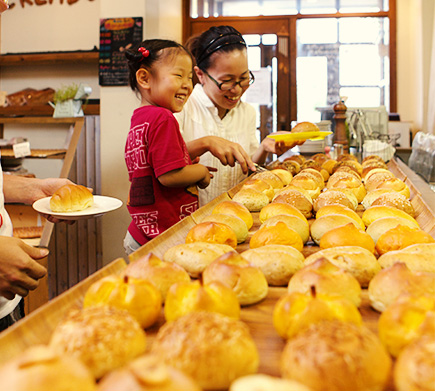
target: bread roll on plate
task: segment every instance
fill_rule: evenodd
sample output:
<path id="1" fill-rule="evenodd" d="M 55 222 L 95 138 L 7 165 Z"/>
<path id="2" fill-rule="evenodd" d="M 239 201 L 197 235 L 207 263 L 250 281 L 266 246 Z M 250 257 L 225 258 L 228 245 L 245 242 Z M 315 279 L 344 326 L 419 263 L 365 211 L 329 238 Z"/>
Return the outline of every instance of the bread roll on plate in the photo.
<path id="1" fill-rule="evenodd" d="M 192 391 L 201 391 L 199 385 L 191 378 L 179 370 L 169 366 L 160 361 L 155 355 L 144 355 L 132 361 L 125 366 L 106 375 L 98 384 L 98 391 L 118 391 L 122 390 L 141 391 L 171 391 L 175 390 Z"/>
<path id="2" fill-rule="evenodd" d="M 301 252 L 290 246 L 284 245 L 268 245 L 257 248 L 247 250 L 241 253 L 241 256 L 247 260 L 250 264 L 259 268 L 264 274 L 269 285 L 274 286 L 282 286 L 287 285 L 293 274 L 302 268 L 304 264 L 304 257 Z"/>
<path id="3" fill-rule="evenodd" d="M 216 313 L 206 312 L 196 312 L 184 316 L 174 321 L 163 325 L 158 332 L 151 351 L 160 357 L 165 363 L 178 369 L 194 379 L 204 390 L 218 390 L 227 389 L 233 381 L 239 377 L 255 373 L 259 365 L 259 356 L 257 348 L 246 324 L 240 321 Z"/>
<path id="4" fill-rule="evenodd" d="M 52 349 L 44 345 L 35 345 L 28 348 L 16 357 L 2 365 L 0 369 L 1 383 L 2 390 L 6 391 L 45 391 L 49 390 L 66 391 L 70 390 L 91 391 L 97 390 L 95 380 L 89 369 L 78 359 L 69 355 L 55 353 Z"/>
<path id="5" fill-rule="evenodd" d="M 215 213 L 210 215 L 203 218 L 202 222 L 211 222 L 222 223 L 228 225 L 233 230 L 236 235 L 237 239 L 237 243 L 243 243 L 246 239 L 248 235 L 248 229 L 246 223 L 242 219 L 234 215 L 220 214 Z"/>
<path id="6" fill-rule="evenodd" d="M 224 201 L 218 204 L 212 209 L 212 214 L 218 213 L 217 214 L 221 213 L 235 216 L 240 218 L 244 221 L 247 226 L 248 230 L 252 227 L 253 223 L 253 219 L 252 215 L 248 209 L 242 204 L 237 202 L 228 200 L 229 201 Z"/>
<path id="7" fill-rule="evenodd" d="M 394 368 L 394 381 L 397 391 L 428 391 L 434 389 L 435 379 L 435 336 L 425 336 L 420 338 L 403 349 L 396 361 Z"/>
<path id="8" fill-rule="evenodd" d="M 360 228 L 359 224 L 352 218 L 342 214 L 328 214 L 318 218 L 312 223 L 310 227 L 310 231 L 311 237 L 314 242 L 319 245 L 323 235 L 327 232 L 337 227 L 345 225 L 349 223 L 353 224 L 357 229 L 361 229 Z"/>
<path id="9" fill-rule="evenodd" d="M 308 241 L 309 237 L 309 225 L 307 221 L 300 218 L 296 216 L 283 214 L 284 215 L 276 215 L 270 218 L 263 223 L 260 227 L 260 229 L 264 227 L 269 226 L 275 225 L 279 222 L 285 223 L 288 227 L 293 229 L 300 235 L 302 240 L 304 244 Z"/>
<path id="10" fill-rule="evenodd" d="M 303 242 L 301 237 L 297 231 L 290 227 L 282 221 L 278 221 L 275 225 L 268 226 L 264 226 L 254 233 L 250 240 L 250 248 L 255 248 L 271 244 L 276 244 L 287 245 L 293 247 L 299 251 L 302 251 L 303 247 Z"/>
<path id="11" fill-rule="evenodd" d="M 405 225 L 399 225 L 383 233 L 378 239 L 376 245 L 376 250 L 380 256 L 391 251 L 401 250 L 411 245 L 427 243 L 435 243 L 435 239 L 434 239 L 427 233 L 419 228 L 411 228 Z"/>
<path id="12" fill-rule="evenodd" d="M 254 212 L 259 211 L 264 207 L 269 204 L 270 201 L 267 195 L 259 191 L 255 190 L 251 188 L 246 188 L 242 187 L 233 197 L 233 201 L 240 203 L 246 207 L 250 212 Z"/>
<path id="13" fill-rule="evenodd" d="M 410 220 L 412 222 L 418 224 L 416 220 L 407 213 L 401 210 L 394 207 L 388 206 L 372 206 L 364 211 L 362 215 L 362 219 L 366 227 L 370 226 L 373 222 L 381 218 L 386 217 L 399 217 Z"/>
<path id="14" fill-rule="evenodd" d="M 319 131 L 319 130 L 318 126 L 313 123 L 306 121 L 305 121 L 297 123 L 291 130 L 291 133 L 311 132 L 315 132 Z M 296 145 L 301 145 L 305 142 L 303 141 L 298 141 L 297 140 Z"/>
<path id="15" fill-rule="evenodd" d="M 406 264 L 408 268 L 414 271 L 429 272 L 435 273 L 435 243 L 420 243 L 418 244 L 411 245 L 401 250 L 391 251 L 379 257 L 378 261 L 382 268 L 386 268 L 393 265 L 396 262 L 402 262 Z"/>
<path id="16" fill-rule="evenodd" d="M 309 256 L 305 260 L 305 264 L 310 264 L 321 258 L 325 258 L 338 267 L 351 273 L 358 281 L 363 288 L 368 286 L 370 281 L 381 269 L 380 265 L 374 254 L 364 248 L 356 246 L 342 246 L 340 247 L 330 248 L 319 251 Z"/>
<path id="17" fill-rule="evenodd" d="M 416 221 L 412 221 L 401 217 L 396 217 L 390 216 L 392 217 L 383 217 L 376 220 L 371 223 L 367 228 L 366 233 L 370 235 L 374 241 L 376 246 L 377 241 L 382 234 L 388 231 L 393 228 L 397 227 L 398 225 L 407 226 L 411 228 L 419 228 L 419 227 Z"/>
<path id="18" fill-rule="evenodd" d="M 94 202 L 93 196 L 91 191 L 87 188 L 83 186 L 79 185 L 72 184 L 70 185 L 66 185 L 57 190 L 52 196 L 50 200 L 50 209 L 54 212 L 60 213 L 81 211 L 86 209 L 92 206 Z"/>
<path id="19" fill-rule="evenodd" d="M 273 202 L 279 202 L 286 203 L 295 207 L 307 218 L 310 218 L 312 214 L 313 202 L 311 198 L 299 191 L 295 189 L 288 189 L 276 195 Z"/>
<path id="20" fill-rule="evenodd" d="M 288 293 L 297 292 L 307 294 L 311 294 L 313 286 L 315 288 L 315 292 L 327 295 L 336 295 L 344 297 L 348 299 L 358 308 L 361 303 L 361 288 L 359 283 L 353 275 L 331 263 L 325 258 L 319 258 L 314 262 L 305 266 L 294 274 L 288 285 Z"/>
<path id="21" fill-rule="evenodd" d="M 259 215 L 259 219 L 261 223 L 263 223 L 270 218 L 276 215 L 283 215 L 281 214 L 293 215 L 300 218 L 304 221 L 308 223 L 306 217 L 294 206 L 286 203 L 280 202 L 273 202 L 262 208 Z"/>
<path id="22" fill-rule="evenodd" d="M 358 206 L 358 202 L 354 194 L 351 195 L 347 194 L 341 190 L 335 189 L 331 189 L 323 192 L 314 200 L 313 208 L 315 212 L 316 212 L 323 207 L 330 205 L 342 205 L 351 209 L 355 211 Z"/>
<path id="23" fill-rule="evenodd" d="M 268 375 L 262 374 L 253 374 L 255 375 L 250 375 L 239 378 L 232 383 L 229 390 L 230 391 L 297 391 L 311 391 L 311 389 L 300 383 L 295 381 L 274 377 Z"/>
<path id="24" fill-rule="evenodd" d="M 218 281 L 230 287 L 237 295 L 240 305 L 248 305 L 256 303 L 262 300 L 267 296 L 268 290 L 268 286 L 266 278 L 260 269 L 252 265 L 244 258 L 236 252 L 232 252 L 223 255 L 210 264 L 204 271 L 202 276 L 204 284 L 208 284 L 214 281 Z"/>
<path id="25" fill-rule="evenodd" d="M 269 183 L 258 178 L 252 177 L 254 178 L 247 179 L 243 184 L 243 189 L 250 189 L 258 191 L 266 195 L 270 201 L 272 200 L 275 194 L 275 190 L 274 189 Z"/>
<path id="26" fill-rule="evenodd" d="M 179 265 L 185 269 L 191 277 L 198 278 L 207 266 L 221 255 L 234 250 L 234 248 L 228 245 L 203 242 L 196 242 L 194 243 L 177 245 L 170 248 L 164 253 L 163 260 L 169 262 L 173 262 Z"/>
<path id="27" fill-rule="evenodd" d="M 379 339 L 376 335 L 365 326 L 359 326 L 350 322 L 336 321 L 326 321 L 314 324 L 288 341 L 281 356 L 281 371 L 284 378 L 298 381 L 317 391 L 380 391 L 384 389 L 389 379 L 392 361 Z"/>
<path id="28" fill-rule="evenodd" d="M 80 360 L 89 368 L 96 379 L 100 378 L 110 371 L 122 366 L 131 360 L 145 352 L 146 346 L 146 334 L 139 324 L 127 311 L 107 306 L 96 306 L 70 312 L 68 316 L 59 323 L 53 331 L 49 345 L 57 354 L 71 356 Z"/>
<path id="29" fill-rule="evenodd" d="M 323 207 L 318 210 L 316 214 L 316 218 L 319 218 L 325 215 L 332 214 L 340 214 L 345 215 L 351 218 L 357 222 L 360 228 L 364 230 L 365 226 L 360 217 L 355 211 L 343 205 L 337 204 L 331 204 L 333 205 L 328 205 Z"/>
<path id="30" fill-rule="evenodd" d="M 208 222 L 202 222 L 196 225 L 190 229 L 187 235 L 185 240 L 186 244 L 197 242 L 204 242 L 228 245 L 236 249 L 237 243 L 237 237 L 235 232 L 229 225 L 216 222 L 210 221 Z"/>
<path id="31" fill-rule="evenodd" d="M 392 266 L 382 269 L 370 282 L 368 288 L 368 292 L 371 306 L 378 311 L 382 312 L 393 303 L 394 303 L 401 294 L 409 294 L 416 296 L 426 294 L 435 295 L 435 273 L 420 272 L 412 271 L 403 262 L 395 262 Z"/>
<path id="32" fill-rule="evenodd" d="M 375 245 L 373 240 L 364 230 L 351 223 L 349 223 L 344 225 L 336 227 L 326 232 L 322 237 L 318 246 L 322 249 L 341 246 L 359 246 L 365 248 L 374 254 L 375 250 Z"/>

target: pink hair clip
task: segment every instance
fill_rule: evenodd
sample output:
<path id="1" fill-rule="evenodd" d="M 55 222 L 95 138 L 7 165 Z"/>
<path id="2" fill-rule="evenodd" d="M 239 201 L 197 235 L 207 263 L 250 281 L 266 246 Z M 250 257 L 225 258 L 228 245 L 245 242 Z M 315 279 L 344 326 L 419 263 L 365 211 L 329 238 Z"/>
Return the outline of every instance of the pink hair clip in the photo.
<path id="1" fill-rule="evenodd" d="M 147 50 L 147 49 L 143 47 L 139 47 L 138 50 L 140 52 L 141 52 L 143 57 L 148 57 L 149 55 L 149 50 Z"/>

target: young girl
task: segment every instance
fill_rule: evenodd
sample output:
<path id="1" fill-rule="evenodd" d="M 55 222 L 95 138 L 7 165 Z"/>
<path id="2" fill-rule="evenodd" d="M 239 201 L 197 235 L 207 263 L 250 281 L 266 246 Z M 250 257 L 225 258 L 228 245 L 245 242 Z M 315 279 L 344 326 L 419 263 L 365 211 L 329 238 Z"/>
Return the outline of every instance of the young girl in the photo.
<path id="1" fill-rule="evenodd" d="M 125 251 L 129 254 L 183 218 L 189 215 L 198 208 L 198 199 L 196 185 L 201 188 L 208 187 L 211 176 L 205 165 L 192 164 L 187 148 L 180 133 L 178 124 L 172 113 L 181 111 L 192 90 L 192 59 L 188 51 L 178 43 L 168 40 L 153 39 L 144 41 L 138 47 L 125 51 L 130 73 L 129 80 L 132 90 L 140 94 L 141 104 L 133 113 L 129 132 L 125 148 L 125 158 L 131 184 L 127 206 L 132 218 L 124 243 Z"/>

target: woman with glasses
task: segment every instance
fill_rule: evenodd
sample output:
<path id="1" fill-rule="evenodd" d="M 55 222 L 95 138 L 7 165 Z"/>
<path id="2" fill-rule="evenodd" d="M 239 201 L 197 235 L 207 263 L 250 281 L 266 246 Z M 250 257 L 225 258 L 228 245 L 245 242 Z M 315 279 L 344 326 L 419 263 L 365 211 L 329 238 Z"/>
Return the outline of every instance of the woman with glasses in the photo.
<path id="1" fill-rule="evenodd" d="M 191 157 L 201 156 L 201 163 L 217 170 L 212 181 L 206 189 L 200 190 L 199 197 L 200 207 L 242 181 L 250 169 L 255 172 L 254 162 L 258 164 L 264 163 L 268 153 L 282 154 L 290 148 L 282 143 L 277 143 L 272 139 L 266 138 L 259 144 L 256 135 L 256 113 L 254 108 L 247 103 L 241 101 L 241 97 L 255 80 L 254 76 L 248 67 L 247 46 L 241 34 L 231 26 L 220 26 L 211 28 L 200 35 L 190 39 L 187 45 L 196 62 L 194 69 L 199 81 L 181 112 L 175 114 Z"/>

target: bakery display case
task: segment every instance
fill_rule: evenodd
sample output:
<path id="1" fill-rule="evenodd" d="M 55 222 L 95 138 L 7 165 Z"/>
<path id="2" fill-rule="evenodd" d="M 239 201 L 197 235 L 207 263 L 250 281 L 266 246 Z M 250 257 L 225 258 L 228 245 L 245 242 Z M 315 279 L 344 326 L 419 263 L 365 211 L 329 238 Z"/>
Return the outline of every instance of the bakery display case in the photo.
<path id="1" fill-rule="evenodd" d="M 18 355 L 29 346 L 48 343 L 55 328 L 71 309 L 78 309 L 82 307 L 85 294 L 91 285 L 109 275 L 121 275 L 128 265 L 124 259 L 117 259 L 91 275 L 2 333 L 0 337 L 0 363 Z M 277 332 L 273 323 L 273 313 L 277 303 L 287 292 L 286 286 L 269 286 L 267 295 L 263 300 L 251 305 L 241 307 L 240 318 L 248 327 L 259 353 L 259 373 L 281 377 L 280 360 L 287 342 Z M 215 207 L 225 201 L 231 201 L 245 183 L 241 183 L 184 219 L 159 236 L 142 247 L 130 256 L 131 264 L 151 253 L 162 259 L 165 253 L 173 247 L 185 243 L 189 231 L 211 214 Z M 407 168 L 402 166 L 402 163 L 393 160 L 388 163 L 388 169 L 407 184 L 410 190 L 410 199 L 415 211 L 415 219 L 424 231 L 435 237 L 435 213 L 427 201 L 426 189 L 415 185 L 412 181 L 412 172 L 405 172 Z M 377 335 L 379 331 L 379 321 L 380 313 L 372 307 L 367 287 L 362 288 L 359 310 L 363 324 Z M 252 212 L 252 225 L 244 242 L 237 244 L 236 251 L 241 253 L 250 248 L 249 241 L 261 226 L 260 212 Z M 160 316 L 154 325 L 146 329 L 147 339 L 147 350 L 151 350 L 154 341 L 160 328 L 166 323 L 163 308 Z M 302 249 L 302 253 L 306 259 L 316 254 L 321 249 L 313 241 L 307 240 Z M 385 391 L 397 391 L 391 375 L 386 387 Z"/>

